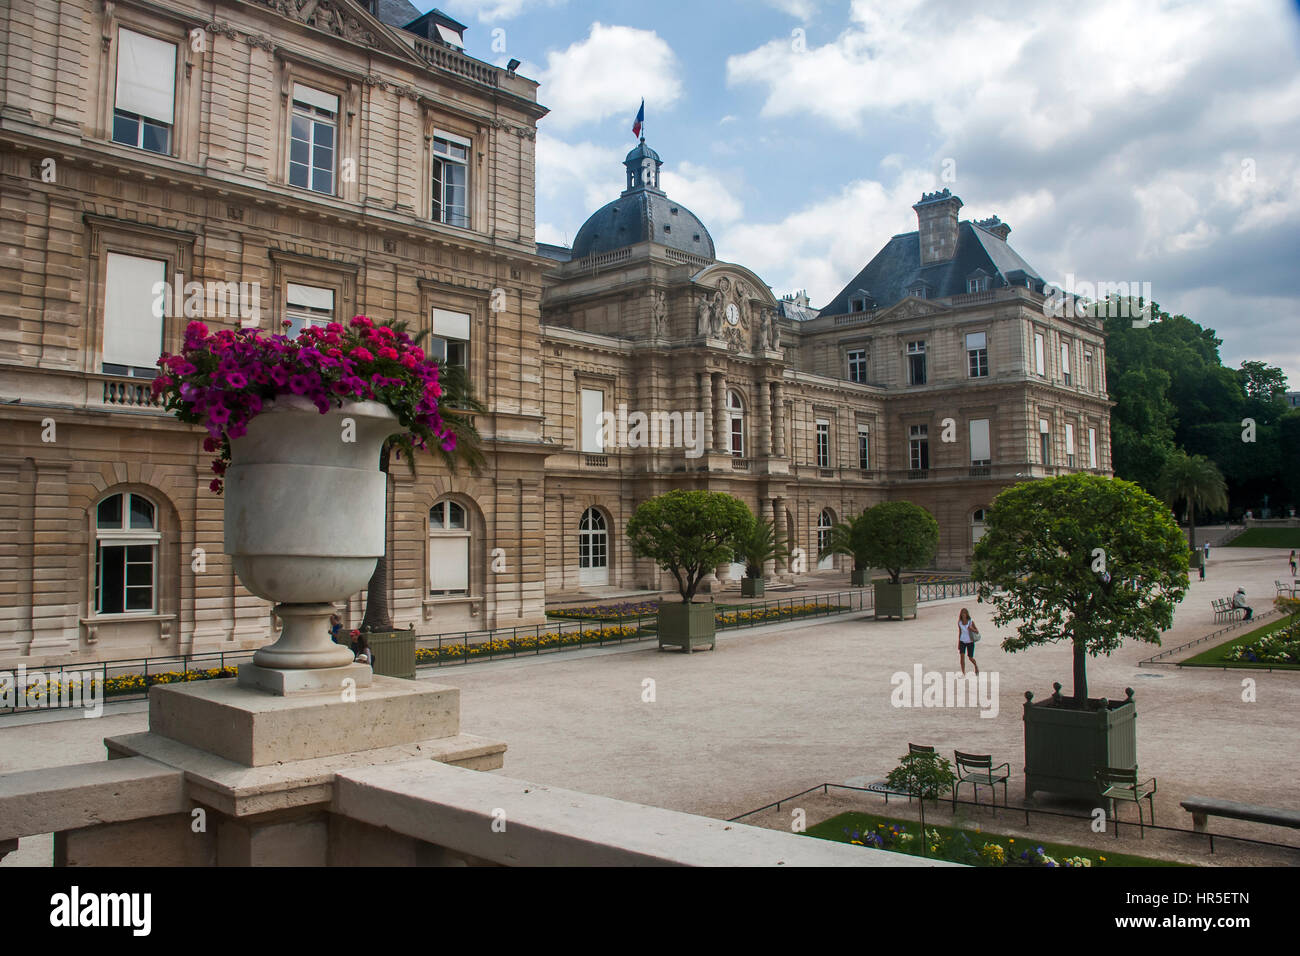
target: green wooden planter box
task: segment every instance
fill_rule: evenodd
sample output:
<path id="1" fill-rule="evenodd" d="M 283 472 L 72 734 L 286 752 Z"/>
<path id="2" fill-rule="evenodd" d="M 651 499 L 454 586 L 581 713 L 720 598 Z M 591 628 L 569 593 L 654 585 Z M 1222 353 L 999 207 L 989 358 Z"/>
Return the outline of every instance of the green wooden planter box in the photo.
<path id="1" fill-rule="evenodd" d="M 406 630 L 369 633 L 367 637 L 373 656 L 372 671 L 377 675 L 414 680 L 416 676 L 416 638 L 413 626 Z"/>
<path id="2" fill-rule="evenodd" d="M 1103 767 L 1132 769 L 1137 767 L 1136 742 L 1136 712 L 1132 689 L 1128 687 L 1126 700 L 1089 699 L 1090 710 L 1082 711 L 1065 706 L 1071 699 L 1060 696 L 1061 684 L 1055 683 L 1056 693 L 1046 701 L 1034 704 L 1032 692 L 1027 692 L 1024 708 L 1026 798 L 1031 798 L 1036 790 L 1089 799 L 1099 796 L 1094 772 Z"/>
<path id="3" fill-rule="evenodd" d="M 1189 570 L 1196 571 L 1202 566 L 1204 557 L 1203 552 L 1200 548 L 1194 548 L 1189 550 Z"/>
<path id="4" fill-rule="evenodd" d="M 741 581 L 741 595 L 747 597 L 760 597 L 764 596 L 764 579 L 760 577 L 756 578 L 745 577 Z"/>
<path id="5" fill-rule="evenodd" d="M 869 568 L 862 570 L 853 570 L 851 573 L 851 585 L 855 587 L 863 587 L 868 586 L 871 582 L 871 572 Z"/>
<path id="6" fill-rule="evenodd" d="M 658 642 L 660 649 L 667 647 L 679 647 L 689 653 L 697 648 L 707 646 L 714 650 L 716 638 L 715 613 L 716 606 L 713 602 L 699 603 L 664 602 L 659 605 L 657 621 Z"/>
<path id="7" fill-rule="evenodd" d="M 885 579 L 874 581 L 874 615 L 876 620 L 897 618 L 901 620 L 908 616 L 915 618 L 917 613 L 917 586 L 915 582 L 903 582 L 896 585 Z"/>

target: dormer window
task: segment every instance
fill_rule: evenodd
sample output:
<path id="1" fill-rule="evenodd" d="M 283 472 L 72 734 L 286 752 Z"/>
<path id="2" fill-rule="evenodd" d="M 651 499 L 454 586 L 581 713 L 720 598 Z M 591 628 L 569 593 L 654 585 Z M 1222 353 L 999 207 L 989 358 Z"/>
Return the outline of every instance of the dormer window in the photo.
<path id="1" fill-rule="evenodd" d="M 922 284 L 918 284 L 910 288 L 908 294 L 913 297 L 924 299 L 928 299 L 928 289 L 926 285 Z"/>
<path id="2" fill-rule="evenodd" d="M 967 283 L 967 292 L 971 293 L 984 292 L 990 290 L 990 277 L 981 271 L 968 278 Z"/>

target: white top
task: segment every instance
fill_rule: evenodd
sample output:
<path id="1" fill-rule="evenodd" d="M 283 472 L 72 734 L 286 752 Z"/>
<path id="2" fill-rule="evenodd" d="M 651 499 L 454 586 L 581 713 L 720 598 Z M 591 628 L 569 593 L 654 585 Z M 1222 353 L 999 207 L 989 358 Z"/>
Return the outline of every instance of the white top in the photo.
<path id="1" fill-rule="evenodd" d="M 965 623 L 959 623 L 960 638 L 958 639 L 963 643 L 972 643 L 969 631 L 973 621 L 968 621 Z"/>

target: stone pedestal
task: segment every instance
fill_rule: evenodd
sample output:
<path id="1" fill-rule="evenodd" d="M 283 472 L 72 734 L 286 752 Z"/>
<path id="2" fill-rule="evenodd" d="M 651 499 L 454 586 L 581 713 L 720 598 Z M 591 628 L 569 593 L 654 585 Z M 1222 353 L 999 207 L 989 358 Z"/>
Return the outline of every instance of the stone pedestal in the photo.
<path id="1" fill-rule="evenodd" d="M 237 682 L 240 686 L 259 690 L 278 696 L 292 694 L 330 692 L 342 693 L 352 689 L 371 686 L 373 673 L 369 665 L 352 663 L 337 667 L 288 670 L 258 666 L 255 662 L 238 666 Z"/>

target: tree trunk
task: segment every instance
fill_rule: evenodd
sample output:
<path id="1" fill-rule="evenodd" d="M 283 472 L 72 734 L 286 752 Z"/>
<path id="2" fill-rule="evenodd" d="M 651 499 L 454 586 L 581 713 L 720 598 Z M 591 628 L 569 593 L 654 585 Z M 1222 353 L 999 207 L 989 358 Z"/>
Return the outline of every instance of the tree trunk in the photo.
<path id="1" fill-rule="evenodd" d="M 393 627 L 388 604 L 388 560 L 387 549 L 389 509 L 385 500 L 385 553 L 380 556 L 367 586 L 366 595 L 366 607 L 360 629 L 374 632 L 392 631 Z M 385 443 L 381 449 L 380 460 L 380 471 L 385 475 L 389 474 L 390 456 L 389 444 Z"/>
<path id="2" fill-rule="evenodd" d="M 1190 549 L 1196 550 L 1196 535 L 1195 512 L 1194 504 L 1189 500 L 1188 505 L 1189 527 Z"/>
<path id="3" fill-rule="evenodd" d="M 920 821 L 921 831 L 919 835 L 921 852 L 922 857 L 927 856 L 927 850 L 926 846 L 927 840 L 925 828 L 924 799 L 924 795 L 920 799 Z"/>
<path id="4" fill-rule="evenodd" d="M 1085 646 L 1076 641 L 1074 645 L 1073 676 L 1074 692 L 1074 700 L 1079 707 L 1086 709 L 1088 696 L 1086 665 L 1087 656 Z"/>

